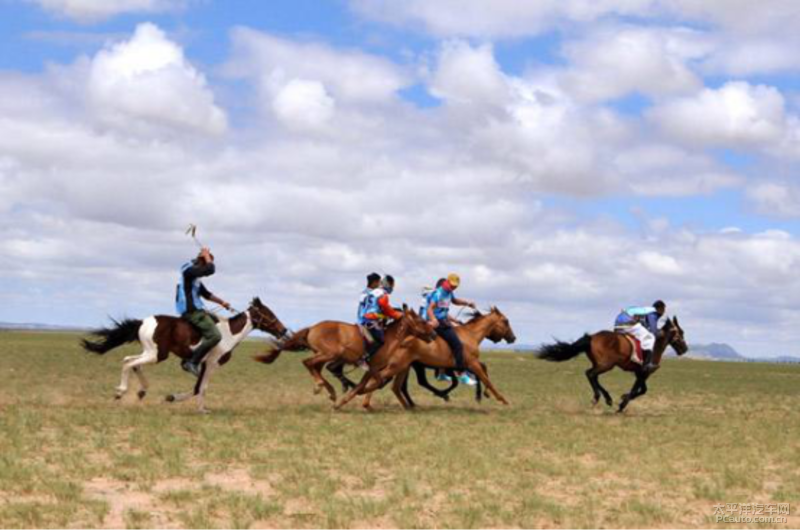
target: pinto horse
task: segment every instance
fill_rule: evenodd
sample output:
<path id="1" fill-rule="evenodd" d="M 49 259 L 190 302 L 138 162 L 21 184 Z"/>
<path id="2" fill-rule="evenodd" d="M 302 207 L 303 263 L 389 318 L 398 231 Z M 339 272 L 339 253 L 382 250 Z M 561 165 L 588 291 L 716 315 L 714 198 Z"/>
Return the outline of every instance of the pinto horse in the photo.
<path id="1" fill-rule="evenodd" d="M 365 374 L 358 386 L 352 390 L 336 405 L 337 410 L 345 405 L 359 394 L 369 394 L 379 389 L 394 378 L 393 392 L 404 408 L 409 409 L 413 405 L 406 401 L 402 393 L 402 388 L 412 364 L 418 362 L 427 367 L 447 369 L 453 369 L 455 365 L 453 354 L 447 343 L 438 336 L 436 341 L 428 343 L 412 339 L 404 341 L 397 349 L 380 351 L 373 358 L 370 372 Z M 479 360 L 479 344 L 487 338 L 496 343 L 504 340 L 511 344 L 516 338 L 507 317 L 494 306 L 489 314 L 477 316 L 465 324 L 455 328 L 464 348 L 464 359 L 465 367 L 475 374 L 497 400 L 506 405 L 510 404 L 492 384 L 484 367 Z"/>
<path id="2" fill-rule="evenodd" d="M 625 371 L 634 373 L 636 378 L 630 392 L 622 395 L 618 413 L 623 412 L 631 400 L 643 395 L 647 392 L 646 381 L 652 373 L 646 373 L 641 365 L 632 360 L 633 344 L 621 332 L 602 331 L 591 335 L 587 334 L 574 343 L 558 342 L 540 347 L 537 357 L 549 361 L 562 362 L 573 358 L 585 352 L 592 363 L 592 367 L 585 372 L 594 393 L 593 406 L 598 403 L 602 394 L 608 407 L 614 404 L 609 393 L 599 382 L 599 375 L 618 367 Z M 676 318 L 667 320 L 656 340 L 653 355 L 654 364 L 659 365 L 667 346 L 671 346 L 679 356 L 685 354 L 688 350 L 683 331 Z"/>
<path id="3" fill-rule="evenodd" d="M 161 315 L 155 315 L 142 320 L 125 319 L 121 322 L 114 321 L 114 327 L 95 330 L 91 334 L 99 337 L 100 341 L 81 340 L 84 350 L 102 355 L 124 344 L 137 341 L 144 347 L 141 354 L 124 358 L 120 385 L 116 388 L 115 399 L 121 399 L 127 391 L 130 372 L 135 372 L 140 384 L 138 395 L 140 400 L 146 396 L 148 385 L 143 373 L 143 366 L 163 362 L 172 353 L 183 359 L 191 358 L 194 348 L 200 343 L 201 335 L 190 323 L 178 317 Z M 247 310 L 229 319 L 220 319 L 217 325 L 223 339 L 204 358 L 200 375 L 192 392 L 167 395 L 167 401 L 174 402 L 196 397 L 200 411 L 205 413 L 204 399 L 210 377 L 215 370 L 229 361 L 236 346 L 256 328 L 277 338 L 283 337 L 289 332 L 272 311 L 261 302 L 259 298 L 254 298 Z"/>
<path id="4" fill-rule="evenodd" d="M 325 388 L 331 401 L 336 403 L 336 392 L 332 385 L 322 376 L 322 369 L 329 364 L 358 364 L 366 352 L 363 337 L 357 325 L 336 321 L 324 321 L 304 329 L 300 330 L 273 351 L 253 357 L 256 361 L 271 364 L 285 351 L 295 351 L 311 350 L 315 355 L 302 361 L 310 373 L 315 383 L 314 393 L 318 394 Z M 410 338 L 416 338 L 424 342 L 434 341 L 436 334 L 432 327 L 413 310 L 403 305 L 403 317 L 395 321 L 388 326 L 385 333 L 385 343 L 371 359 L 370 366 L 381 352 L 390 352 Z"/>

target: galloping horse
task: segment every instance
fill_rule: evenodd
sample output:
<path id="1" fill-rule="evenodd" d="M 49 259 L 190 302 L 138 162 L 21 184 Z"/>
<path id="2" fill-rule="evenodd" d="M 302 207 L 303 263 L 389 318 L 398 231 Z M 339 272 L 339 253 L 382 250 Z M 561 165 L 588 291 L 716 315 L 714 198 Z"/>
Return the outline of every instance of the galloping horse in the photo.
<path id="1" fill-rule="evenodd" d="M 611 396 L 599 381 L 599 376 L 617 367 L 635 374 L 636 379 L 630 392 L 622 395 L 618 413 L 623 412 L 631 400 L 643 395 L 647 392 L 646 381 L 650 375 L 644 371 L 641 365 L 632 360 L 633 345 L 623 334 L 609 331 L 602 331 L 592 335 L 587 334 L 572 344 L 561 342 L 541 347 L 537 357 L 549 361 L 562 362 L 573 358 L 585 352 L 592 363 L 592 367 L 585 372 L 594 393 L 594 406 L 599 402 L 601 394 L 610 408 L 613 404 Z M 657 338 L 653 353 L 653 362 L 658 366 L 667 346 L 671 346 L 679 356 L 685 354 L 688 350 L 683 331 L 676 318 L 668 319 Z"/>
<path id="2" fill-rule="evenodd" d="M 131 370 L 137 375 L 141 387 L 137 394 L 140 400 L 146 396 L 148 385 L 143 373 L 143 366 L 163 362 L 172 353 L 183 359 L 192 357 L 192 348 L 198 345 L 201 338 L 199 332 L 188 322 L 178 317 L 161 315 L 155 315 L 142 320 L 125 319 L 121 322 L 114 321 L 114 327 L 95 330 L 90 334 L 101 337 L 99 341 L 82 340 L 82 345 L 85 350 L 101 355 L 124 344 L 137 341 L 144 347 L 141 354 L 124 358 L 120 385 L 116 389 L 115 398 L 121 399 L 128 390 L 128 382 Z M 206 412 L 204 398 L 210 376 L 215 369 L 229 361 L 236 346 L 255 329 L 266 332 L 277 338 L 284 337 L 288 331 L 272 311 L 261 302 L 259 298 L 254 298 L 247 310 L 229 319 L 221 319 L 217 325 L 222 335 L 220 343 L 211 350 L 204 360 L 201 371 L 193 391 L 185 393 L 168 395 L 167 402 L 183 401 L 196 395 L 200 412 Z"/>
<path id="3" fill-rule="evenodd" d="M 357 325 L 336 321 L 324 321 L 299 331 L 285 341 L 276 350 L 254 357 L 256 361 L 269 364 L 273 363 L 283 351 L 296 351 L 311 350 L 315 355 L 302 361 L 315 381 L 315 394 L 327 389 L 330 400 L 336 403 L 336 392 L 332 385 L 323 377 L 321 370 L 328 364 L 338 363 L 357 364 L 365 355 L 365 346 L 361 333 Z M 389 325 L 385 333 L 385 343 L 370 361 L 370 366 L 381 352 L 390 352 L 407 340 L 408 336 L 429 342 L 437 338 L 434 329 L 414 311 L 404 305 L 402 318 Z"/>
<path id="4" fill-rule="evenodd" d="M 370 372 L 365 375 L 357 387 L 349 392 L 336 406 L 338 410 L 359 394 L 369 394 L 380 388 L 394 378 L 393 391 L 405 409 L 413 406 L 405 400 L 401 390 L 413 362 L 419 362 L 426 367 L 449 369 L 454 368 L 455 362 L 451 349 L 443 339 L 437 337 L 436 341 L 429 343 L 413 340 L 406 340 L 397 349 L 381 351 L 373 357 Z M 486 338 L 496 343 L 505 340 L 510 344 L 516 340 L 508 319 L 494 306 L 489 314 L 477 316 L 465 324 L 455 329 L 464 347 L 464 359 L 466 368 L 475 374 L 500 403 L 508 405 L 508 401 L 500 394 L 489 379 L 484 367 L 479 360 L 479 345 Z"/>

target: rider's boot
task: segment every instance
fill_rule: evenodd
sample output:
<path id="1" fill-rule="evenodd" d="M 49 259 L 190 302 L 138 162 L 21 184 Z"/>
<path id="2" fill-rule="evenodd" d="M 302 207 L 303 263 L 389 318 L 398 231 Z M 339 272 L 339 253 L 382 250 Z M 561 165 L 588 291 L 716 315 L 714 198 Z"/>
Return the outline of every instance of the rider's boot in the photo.
<path id="1" fill-rule="evenodd" d="M 210 349 L 207 347 L 205 341 L 194 350 L 191 358 L 183 361 L 181 367 L 188 372 L 199 378 L 201 370 L 200 365 L 203 359 L 208 353 Z"/>
<path id="2" fill-rule="evenodd" d="M 658 365 L 654 364 L 653 361 L 654 354 L 653 350 L 643 350 L 644 357 L 643 364 L 643 370 L 646 374 L 650 374 L 655 371 L 658 367 Z"/>

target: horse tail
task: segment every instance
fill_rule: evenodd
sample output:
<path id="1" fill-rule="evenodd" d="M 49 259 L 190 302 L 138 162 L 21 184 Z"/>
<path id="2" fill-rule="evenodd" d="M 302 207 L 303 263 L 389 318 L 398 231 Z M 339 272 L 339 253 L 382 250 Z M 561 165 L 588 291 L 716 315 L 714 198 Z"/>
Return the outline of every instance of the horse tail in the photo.
<path id="1" fill-rule="evenodd" d="M 588 355 L 591 351 L 591 338 L 587 333 L 583 337 L 573 343 L 569 343 L 558 341 L 554 344 L 541 346 L 537 354 L 537 358 L 549 361 L 562 362 L 573 358 L 585 352 Z"/>
<path id="2" fill-rule="evenodd" d="M 113 325 L 112 327 L 98 329 L 90 332 L 91 335 L 100 337 L 100 341 L 91 341 L 85 338 L 81 340 L 81 345 L 86 351 L 95 353 L 101 355 L 124 344 L 131 343 L 139 340 L 139 330 L 143 322 L 143 320 L 125 319 L 121 322 L 112 319 Z"/>
<path id="3" fill-rule="evenodd" d="M 279 342 L 277 348 L 267 352 L 253 357 L 254 360 L 266 364 L 271 364 L 276 361 L 282 352 L 286 351 L 295 352 L 309 349 L 308 336 L 311 328 L 304 328 L 294 334 L 283 342 Z"/>

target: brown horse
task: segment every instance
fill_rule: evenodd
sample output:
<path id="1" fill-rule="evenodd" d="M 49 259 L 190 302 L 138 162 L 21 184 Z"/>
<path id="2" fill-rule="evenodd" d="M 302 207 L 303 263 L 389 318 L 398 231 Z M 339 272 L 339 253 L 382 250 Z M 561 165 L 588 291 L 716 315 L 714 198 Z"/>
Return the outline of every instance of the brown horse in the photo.
<path id="1" fill-rule="evenodd" d="M 362 379 L 358 386 L 352 390 L 337 404 L 336 409 L 341 408 L 359 394 L 369 394 L 380 388 L 394 378 L 393 391 L 404 408 L 410 408 L 401 391 L 410 367 L 416 361 L 428 367 L 450 369 L 455 368 L 455 361 L 450 348 L 444 340 L 438 337 L 435 342 L 427 343 L 411 339 L 406 341 L 396 349 L 381 351 L 374 357 L 369 372 Z M 512 344 L 516 339 L 508 319 L 494 306 L 489 314 L 478 315 L 464 325 L 454 328 L 464 347 L 464 361 L 466 368 L 472 372 L 501 403 L 508 405 L 508 401 L 499 393 L 492 383 L 479 359 L 479 345 L 486 338 L 496 343 L 504 340 Z"/>
<path id="2" fill-rule="evenodd" d="M 336 403 L 336 392 L 332 385 L 322 376 L 322 369 L 328 364 L 337 363 L 358 364 L 365 354 L 365 343 L 357 325 L 336 321 L 324 321 L 304 329 L 300 330 L 269 353 L 255 356 L 256 361 L 269 364 L 273 363 L 283 351 L 296 351 L 311 350 L 315 355 L 302 361 L 310 373 L 315 383 L 315 395 L 325 389 L 331 401 Z M 391 323 L 387 328 L 385 334 L 385 343 L 372 359 L 370 365 L 380 353 L 392 351 L 410 336 L 427 342 L 434 341 L 436 334 L 432 327 L 415 312 L 404 305 L 402 318 Z"/>
<path id="3" fill-rule="evenodd" d="M 119 399 L 127 392 L 130 372 L 134 372 L 138 378 L 141 386 L 137 396 L 142 399 L 146 396 L 148 385 L 143 373 L 143 366 L 163 362 L 172 353 L 184 360 L 192 357 L 192 349 L 200 343 L 200 333 L 189 323 L 180 317 L 157 315 L 141 320 L 127 319 L 121 322 L 114 321 L 114 327 L 95 330 L 90 334 L 101 337 L 99 341 L 81 340 L 84 350 L 98 354 L 104 354 L 124 344 L 138 341 L 144 349 L 140 355 L 124 357 L 121 381 L 114 396 Z M 247 310 L 229 319 L 220 319 L 217 324 L 222 336 L 220 343 L 204 358 L 200 375 L 192 392 L 168 395 L 167 401 L 183 401 L 196 395 L 200 411 L 205 412 L 204 397 L 210 376 L 216 368 L 228 362 L 235 347 L 255 328 L 279 338 L 285 336 L 288 331 L 272 311 L 256 297 Z"/>
<path id="4" fill-rule="evenodd" d="M 618 412 L 623 412 L 631 400 L 643 395 L 647 392 L 646 381 L 651 373 L 646 373 L 641 365 L 632 360 L 633 346 L 624 334 L 610 331 L 602 331 L 592 335 L 587 334 L 572 344 L 561 342 L 541 347 L 537 355 L 541 359 L 558 362 L 569 360 L 585 352 L 592 363 L 592 367 L 585 372 L 594 393 L 593 405 L 598 403 L 602 395 L 610 408 L 613 404 L 611 396 L 599 381 L 599 376 L 617 367 L 635 374 L 636 379 L 630 392 L 622 396 Z M 653 353 L 653 362 L 658 366 L 667 346 L 671 346 L 679 356 L 685 354 L 688 350 L 683 331 L 676 318 L 668 319 L 657 337 Z"/>

